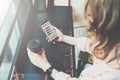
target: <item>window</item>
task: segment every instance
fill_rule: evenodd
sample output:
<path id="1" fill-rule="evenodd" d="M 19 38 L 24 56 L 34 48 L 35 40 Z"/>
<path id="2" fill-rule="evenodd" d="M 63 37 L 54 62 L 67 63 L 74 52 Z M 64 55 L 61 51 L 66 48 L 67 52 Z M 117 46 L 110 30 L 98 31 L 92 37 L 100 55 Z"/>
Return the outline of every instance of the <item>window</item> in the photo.
<path id="1" fill-rule="evenodd" d="M 20 36 L 20 34 L 17 22 L 16 23 L 12 33 L 9 44 L 6 51 L 4 56 L 3 59 L 2 63 L 0 67 L 0 71 L 1 75 L 0 73 L 0 79 L 3 80 L 9 80 L 7 79 L 10 73 L 10 71 L 12 67 L 13 62 L 16 50 Z"/>
<path id="2" fill-rule="evenodd" d="M 9 6 L 7 5 L 8 7 L 7 7 L 6 11 L 4 10 L 3 13 L 1 12 L 1 14 L 0 15 L 6 14 L 5 17 L 1 17 L 4 18 L 4 21 L 2 21 L 2 18 L 0 23 L 1 23 L 1 27 L 0 27 L 0 37 L 1 37 L 1 40 L 0 40 L 0 56 L 2 54 L 2 51 L 4 47 L 8 37 L 10 35 L 10 32 L 12 29 L 13 26 L 12 25 L 13 24 L 13 21 L 15 19 L 16 12 L 18 7 L 18 5 L 16 5 L 14 3 L 15 0 L 5 0 L 6 2 L 5 4 L 6 5 L 6 3 L 8 4 L 9 3 Z M 20 0 L 17 0 L 19 4 Z M 11 2 L 9 2 L 9 1 L 11 1 Z M 2 3 L 0 3 L 1 5 Z M 3 0 L 2 1 L 4 2 Z M 7 2 L 8 1 L 8 3 Z M 10 4 L 10 3 L 12 3 Z M 9 8 L 8 8 L 9 7 Z"/>
<path id="3" fill-rule="evenodd" d="M 17 12 L 20 2 L 20 0 L 0 0 L 0 18 L 1 16 L 0 21 L 0 39 L 1 37 L 0 44 L 0 74 L 1 72 L 0 76 L 0 80 L 8 80 L 9 75 L 10 77 L 10 72 L 13 67 L 11 66 L 13 66 L 14 58 L 15 54 L 19 39 L 21 34 L 20 35 L 19 27 L 16 16 Z"/>

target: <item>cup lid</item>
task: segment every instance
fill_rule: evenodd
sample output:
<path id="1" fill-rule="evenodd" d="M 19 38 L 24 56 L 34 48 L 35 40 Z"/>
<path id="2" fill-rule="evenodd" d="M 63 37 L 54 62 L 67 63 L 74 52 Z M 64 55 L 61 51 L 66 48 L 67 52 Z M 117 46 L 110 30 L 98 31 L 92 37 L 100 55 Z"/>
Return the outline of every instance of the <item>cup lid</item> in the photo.
<path id="1" fill-rule="evenodd" d="M 40 40 L 33 39 L 29 41 L 27 45 L 27 46 L 30 50 L 31 51 L 35 53 L 37 53 L 41 52 L 42 46 L 39 41 Z"/>

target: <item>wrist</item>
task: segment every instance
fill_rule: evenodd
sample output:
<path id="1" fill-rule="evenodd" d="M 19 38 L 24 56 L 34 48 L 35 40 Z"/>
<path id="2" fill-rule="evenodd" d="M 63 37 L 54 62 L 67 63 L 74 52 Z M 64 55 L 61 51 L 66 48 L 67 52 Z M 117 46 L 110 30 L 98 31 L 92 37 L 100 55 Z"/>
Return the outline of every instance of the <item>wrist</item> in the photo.
<path id="1" fill-rule="evenodd" d="M 63 34 L 62 41 L 65 42 L 65 37 L 67 36 Z"/>
<path id="2" fill-rule="evenodd" d="M 54 68 L 53 66 L 50 66 L 46 71 L 45 73 L 50 76 L 51 76 L 52 73 Z"/>
<path id="3" fill-rule="evenodd" d="M 50 66 L 51 68 L 51 65 L 50 64 L 46 64 L 42 69 L 45 73 L 46 71 Z"/>

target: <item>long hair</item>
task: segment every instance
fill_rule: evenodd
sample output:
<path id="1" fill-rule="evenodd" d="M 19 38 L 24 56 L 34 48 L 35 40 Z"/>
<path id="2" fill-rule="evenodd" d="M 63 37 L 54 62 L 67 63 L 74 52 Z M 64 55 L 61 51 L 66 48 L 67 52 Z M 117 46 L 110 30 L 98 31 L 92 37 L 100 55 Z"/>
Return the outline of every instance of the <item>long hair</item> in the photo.
<path id="1" fill-rule="evenodd" d="M 120 19 L 120 0 L 88 0 L 88 1 L 85 7 L 85 17 L 87 20 L 88 16 L 91 16 L 93 20 L 94 21 L 89 22 L 90 28 L 88 31 L 90 33 L 95 32 L 95 33 L 99 38 L 100 43 L 95 47 L 93 51 L 94 55 L 95 56 L 100 59 L 105 59 L 116 44 L 120 43 L 120 21 L 119 23 Z M 99 56 L 99 54 L 101 54 L 104 56 Z"/>

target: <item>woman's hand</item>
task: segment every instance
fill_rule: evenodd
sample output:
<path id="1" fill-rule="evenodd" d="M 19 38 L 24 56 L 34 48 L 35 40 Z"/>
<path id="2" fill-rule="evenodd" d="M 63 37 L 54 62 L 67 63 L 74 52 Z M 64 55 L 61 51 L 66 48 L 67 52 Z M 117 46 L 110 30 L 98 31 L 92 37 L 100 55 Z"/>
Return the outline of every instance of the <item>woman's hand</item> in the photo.
<path id="1" fill-rule="evenodd" d="M 34 65 L 40 68 L 44 71 L 45 71 L 51 66 L 47 59 L 45 55 L 45 51 L 46 50 L 42 49 L 42 54 L 38 54 L 30 51 L 31 50 L 27 49 L 29 58 L 33 65 Z"/>
<path id="2" fill-rule="evenodd" d="M 52 26 L 57 34 L 58 36 L 58 40 L 57 38 L 56 42 L 62 42 L 64 39 L 64 34 L 61 32 L 62 31 L 57 28 L 53 26 Z M 50 42 L 48 38 L 47 37 L 48 42 Z M 53 43 L 55 43 L 54 41 Z"/>

